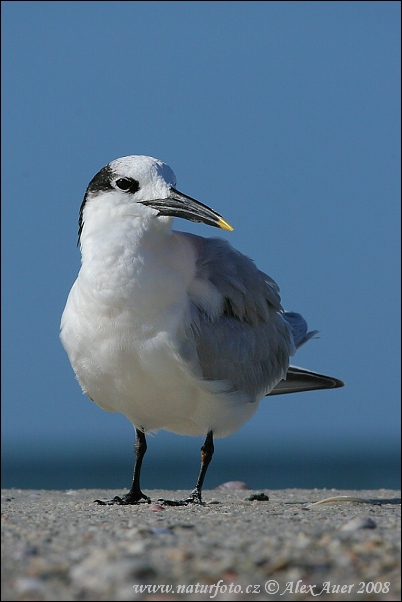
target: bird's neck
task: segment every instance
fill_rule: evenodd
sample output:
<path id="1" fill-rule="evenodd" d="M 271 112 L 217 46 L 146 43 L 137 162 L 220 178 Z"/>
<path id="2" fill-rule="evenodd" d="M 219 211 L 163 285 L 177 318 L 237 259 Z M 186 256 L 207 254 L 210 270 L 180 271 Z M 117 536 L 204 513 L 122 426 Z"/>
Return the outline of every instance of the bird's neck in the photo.
<path id="1" fill-rule="evenodd" d="M 112 269 L 123 263 L 128 264 L 144 249 L 163 246 L 172 234 L 172 219 L 148 214 L 143 215 L 125 211 L 117 212 L 101 212 L 91 215 L 89 219 L 85 220 L 80 240 L 83 266 L 99 264 L 99 269 Z"/>
<path id="2" fill-rule="evenodd" d="M 174 307 L 194 276 L 195 263 L 194 252 L 184 237 L 179 236 L 171 230 L 171 218 L 157 218 L 153 215 L 148 219 L 127 216 L 124 221 L 101 224 L 98 220 L 95 228 L 84 226 L 81 239 L 82 253 L 82 265 L 79 277 L 80 285 L 85 294 L 101 305 L 131 309 L 143 317 L 167 307 Z"/>

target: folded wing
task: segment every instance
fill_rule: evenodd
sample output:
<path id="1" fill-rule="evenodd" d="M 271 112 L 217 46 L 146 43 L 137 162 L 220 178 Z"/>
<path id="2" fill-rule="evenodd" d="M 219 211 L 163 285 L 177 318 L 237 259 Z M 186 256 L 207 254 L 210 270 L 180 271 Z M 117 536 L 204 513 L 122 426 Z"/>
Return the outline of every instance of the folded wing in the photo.
<path id="1" fill-rule="evenodd" d="M 180 350 L 182 356 L 198 375 L 209 381 L 226 381 L 228 390 L 245 392 L 249 401 L 255 401 L 270 393 L 275 394 L 307 390 L 307 377 L 292 388 L 282 386 L 288 376 L 292 379 L 297 375 L 289 370 L 289 356 L 295 355 L 296 349 L 310 339 L 316 332 L 308 332 L 306 323 L 302 316 L 293 312 L 284 312 L 281 303 L 278 286 L 270 277 L 258 270 L 253 261 L 234 249 L 222 239 L 200 237 L 190 234 L 176 233 L 191 239 L 192 246 L 196 249 L 197 263 L 196 275 L 189 291 L 191 306 L 191 323 Z M 328 388 L 319 385 L 316 378 L 314 388 Z"/>

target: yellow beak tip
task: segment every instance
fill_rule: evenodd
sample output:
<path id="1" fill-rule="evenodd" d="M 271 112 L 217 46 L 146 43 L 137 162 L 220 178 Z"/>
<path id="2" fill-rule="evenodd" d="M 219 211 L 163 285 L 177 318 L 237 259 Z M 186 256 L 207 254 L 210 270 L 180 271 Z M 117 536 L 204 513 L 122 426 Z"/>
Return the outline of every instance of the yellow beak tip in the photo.
<path id="1" fill-rule="evenodd" d="M 219 227 L 222 229 L 230 231 L 233 231 L 234 229 L 227 221 L 222 218 L 220 218 L 218 222 Z"/>

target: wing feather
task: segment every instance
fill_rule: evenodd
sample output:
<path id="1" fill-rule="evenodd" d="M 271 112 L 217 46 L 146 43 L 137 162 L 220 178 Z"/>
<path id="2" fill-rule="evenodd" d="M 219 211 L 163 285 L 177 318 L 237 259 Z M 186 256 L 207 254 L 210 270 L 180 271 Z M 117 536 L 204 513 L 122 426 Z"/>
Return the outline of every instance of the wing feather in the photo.
<path id="1" fill-rule="evenodd" d="M 257 269 L 253 261 L 233 248 L 225 240 L 214 238 L 204 238 L 181 232 L 181 236 L 189 237 L 196 251 L 197 262 L 195 279 L 189 289 L 191 322 L 181 353 L 206 380 L 227 381 L 230 390 L 246 392 L 249 401 L 255 401 L 268 394 L 281 379 L 285 378 L 289 363 L 289 356 L 296 352 L 290 321 L 285 320 L 277 284 L 268 276 Z M 216 301 L 212 308 L 210 301 L 211 297 Z"/>
<path id="2" fill-rule="evenodd" d="M 269 396 L 274 395 L 308 391 L 343 387 L 344 383 L 339 379 L 320 374 L 306 369 L 294 366 L 289 366 L 288 371 L 286 376 L 286 380 L 282 380 L 270 391 Z"/>

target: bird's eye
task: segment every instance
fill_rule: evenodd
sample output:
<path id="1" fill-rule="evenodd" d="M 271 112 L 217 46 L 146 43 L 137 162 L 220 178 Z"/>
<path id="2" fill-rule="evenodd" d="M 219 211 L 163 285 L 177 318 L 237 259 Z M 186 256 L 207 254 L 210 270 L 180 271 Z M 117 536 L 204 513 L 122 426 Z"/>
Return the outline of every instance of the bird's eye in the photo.
<path id="1" fill-rule="evenodd" d="M 129 192 L 133 194 L 139 190 L 140 186 L 138 181 L 132 178 L 121 178 L 115 181 L 116 185 L 116 186 L 121 190 L 125 192 Z"/>

